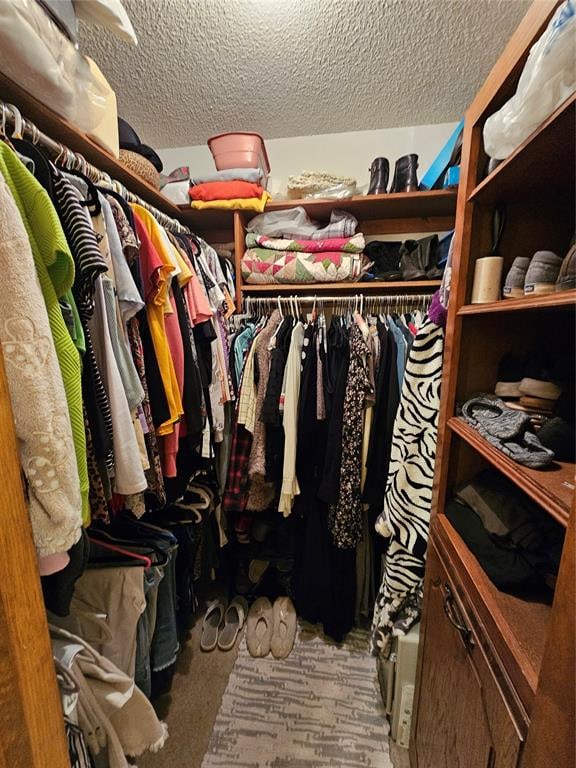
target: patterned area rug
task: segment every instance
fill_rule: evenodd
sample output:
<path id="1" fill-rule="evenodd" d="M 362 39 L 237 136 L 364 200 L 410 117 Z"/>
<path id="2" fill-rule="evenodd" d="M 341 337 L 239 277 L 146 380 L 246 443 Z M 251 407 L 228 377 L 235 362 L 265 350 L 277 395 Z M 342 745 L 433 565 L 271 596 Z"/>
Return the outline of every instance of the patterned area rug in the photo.
<path id="1" fill-rule="evenodd" d="M 288 659 L 279 662 L 270 656 L 264 659 L 254 659 L 249 655 L 244 637 L 227 686 L 202 768 L 329 768 L 392 768 L 388 750 L 388 728 L 378 687 L 375 659 L 369 655 L 369 632 L 355 629 L 340 647 L 319 633 L 315 627 L 305 624 L 300 627 L 294 648 Z"/>

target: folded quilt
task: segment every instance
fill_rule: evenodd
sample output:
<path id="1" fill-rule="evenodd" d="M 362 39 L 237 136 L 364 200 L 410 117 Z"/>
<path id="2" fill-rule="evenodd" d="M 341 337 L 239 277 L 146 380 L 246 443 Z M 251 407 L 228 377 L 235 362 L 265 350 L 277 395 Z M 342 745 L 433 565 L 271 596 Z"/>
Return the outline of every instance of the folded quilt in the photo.
<path id="1" fill-rule="evenodd" d="M 258 184 L 239 180 L 232 180 L 230 181 L 217 181 L 204 183 L 190 187 L 189 194 L 192 200 L 205 202 L 219 200 L 227 200 L 239 198 L 260 198 L 265 190 Z"/>
<path id="2" fill-rule="evenodd" d="M 278 251 L 286 251 L 311 253 L 326 252 L 335 252 L 360 253 L 364 250 L 365 242 L 363 234 L 359 233 L 351 237 L 342 237 L 314 240 L 271 238 L 266 235 L 260 235 L 250 231 L 246 236 L 246 244 L 247 248 L 261 247 Z"/>
<path id="3" fill-rule="evenodd" d="M 264 248 L 247 249 L 242 259 L 242 276 L 246 283 L 253 284 L 313 283 L 348 281 L 359 279 L 370 266 L 370 262 L 361 254 L 351 254 L 340 251 L 313 253 L 305 253 L 289 251 L 282 252 Z"/>
<path id="4" fill-rule="evenodd" d="M 267 192 L 264 192 L 261 197 L 244 198 L 240 198 L 224 200 L 214 200 L 210 201 L 194 200 L 191 203 L 191 208 L 199 210 L 213 209 L 232 210 L 242 210 L 255 211 L 259 213 L 263 211 L 270 196 Z"/>
<path id="5" fill-rule="evenodd" d="M 260 183 L 264 177 L 264 173 L 262 169 L 258 168 L 234 168 L 219 171 L 192 179 L 192 184 L 197 185 L 207 182 L 226 181 L 240 180 L 255 183 Z"/>

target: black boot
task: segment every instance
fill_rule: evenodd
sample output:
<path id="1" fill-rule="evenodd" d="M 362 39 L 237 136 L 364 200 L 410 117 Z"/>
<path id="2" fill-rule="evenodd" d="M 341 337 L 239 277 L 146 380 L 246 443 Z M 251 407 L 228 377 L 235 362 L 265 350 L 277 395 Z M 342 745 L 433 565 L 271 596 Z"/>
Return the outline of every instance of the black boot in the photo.
<path id="1" fill-rule="evenodd" d="M 410 192 L 414 192 L 418 191 L 418 181 L 417 177 L 418 159 L 418 154 L 412 154 L 401 157 L 396 161 L 393 182 L 390 191 L 391 193 Z"/>
<path id="2" fill-rule="evenodd" d="M 370 195 L 386 193 L 389 176 L 389 163 L 387 159 L 382 157 L 377 157 L 373 162 L 370 168 L 370 184 L 367 194 Z"/>

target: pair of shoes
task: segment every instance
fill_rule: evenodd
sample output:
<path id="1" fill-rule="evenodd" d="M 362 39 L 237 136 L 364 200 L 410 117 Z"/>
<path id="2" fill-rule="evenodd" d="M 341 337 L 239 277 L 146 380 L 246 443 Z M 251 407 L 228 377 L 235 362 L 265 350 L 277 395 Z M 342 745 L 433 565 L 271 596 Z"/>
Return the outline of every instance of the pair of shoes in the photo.
<path id="1" fill-rule="evenodd" d="M 259 658 L 267 656 L 271 652 L 276 659 L 285 659 L 290 653 L 295 642 L 297 620 L 294 605 L 288 597 L 279 597 L 272 605 L 267 597 L 260 597 L 253 603 L 248 614 L 246 639 L 248 649 L 252 657 Z"/>
<path id="2" fill-rule="evenodd" d="M 406 240 L 400 249 L 400 264 L 403 280 L 407 281 L 414 280 L 433 280 L 442 278 L 444 269 L 439 266 L 440 252 L 438 235 L 434 234 L 418 240 Z"/>
<path id="3" fill-rule="evenodd" d="M 417 177 L 418 159 L 418 154 L 410 154 L 402 157 L 397 160 L 395 166 L 393 181 L 389 193 L 410 192 L 418 191 L 418 181 Z M 383 157 L 377 157 L 373 162 L 370 168 L 370 183 L 367 195 L 382 194 L 387 192 L 387 188 L 389 176 L 389 161 Z"/>
<path id="4" fill-rule="evenodd" d="M 500 361 L 498 371 L 498 379 L 495 389 L 495 393 L 498 397 L 518 400 L 520 405 L 526 406 L 527 411 L 531 408 L 536 411 L 540 410 L 551 412 L 562 391 L 561 386 L 553 380 L 551 365 L 535 356 L 531 361 L 524 357 L 507 354 Z"/>
<path id="5" fill-rule="evenodd" d="M 559 291 L 572 289 L 576 287 L 576 246 L 572 246 L 564 260 L 551 251 L 538 251 L 531 257 L 516 257 L 504 281 L 503 298 L 519 298 L 523 296 L 543 295 Z"/>
<path id="6" fill-rule="evenodd" d="M 424 279 L 433 280 L 442 278 L 446 261 L 439 263 L 444 255 L 444 251 L 436 234 L 418 240 L 394 241 L 374 241 L 367 243 L 364 249 L 364 254 L 373 264 L 372 271 L 376 279 L 390 282 L 402 280 L 413 280 Z"/>
<path id="7" fill-rule="evenodd" d="M 231 650 L 234 646 L 240 630 L 244 624 L 248 613 L 248 604 L 245 598 L 237 595 L 227 607 L 223 601 L 217 600 L 209 605 L 203 621 L 200 645 L 202 651 L 208 652 L 214 650 L 217 646 L 224 651 Z"/>

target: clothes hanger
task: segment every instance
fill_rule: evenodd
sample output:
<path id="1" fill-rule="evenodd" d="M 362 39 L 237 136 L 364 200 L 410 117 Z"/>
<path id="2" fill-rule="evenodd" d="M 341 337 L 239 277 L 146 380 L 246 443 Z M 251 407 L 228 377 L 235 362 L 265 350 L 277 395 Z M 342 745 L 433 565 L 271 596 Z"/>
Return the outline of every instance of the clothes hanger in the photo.
<path id="1" fill-rule="evenodd" d="M 147 556 L 136 554 L 128 550 L 121 547 L 98 540 L 89 536 L 88 538 L 90 542 L 105 549 L 121 554 L 132 560 L 139 561 L 145 568 L 149 568 L 153 565 L 151 559 Z"/>

